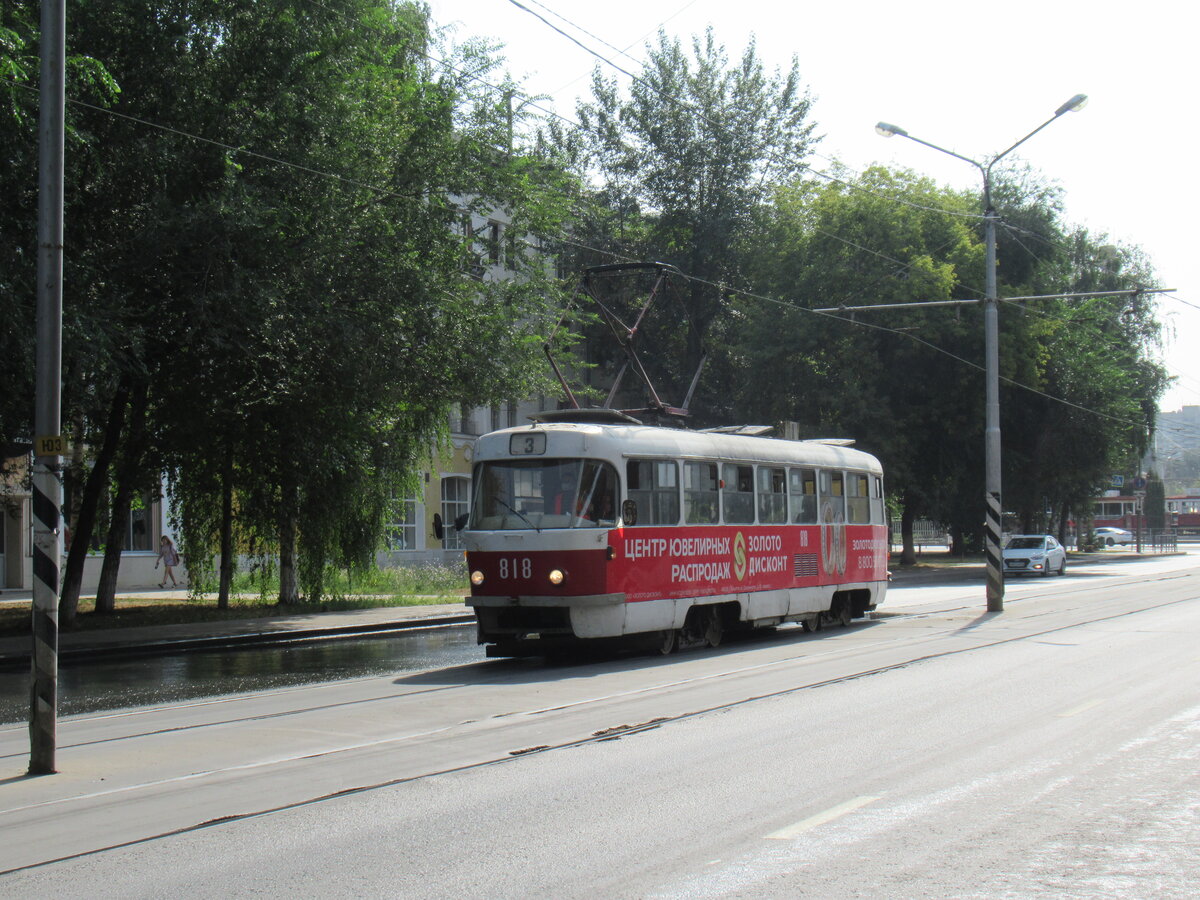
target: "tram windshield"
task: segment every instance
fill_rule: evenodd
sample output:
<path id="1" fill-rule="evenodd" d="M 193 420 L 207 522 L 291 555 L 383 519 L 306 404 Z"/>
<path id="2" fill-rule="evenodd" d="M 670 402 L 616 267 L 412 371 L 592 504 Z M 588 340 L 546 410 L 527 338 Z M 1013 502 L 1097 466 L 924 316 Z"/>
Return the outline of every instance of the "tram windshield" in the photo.
<path id="1" fill-rule="evenodd" d="M 475 496 L 469 528 L 473 530 L 533 530 L 575 528 L 615 527 L 617 515 L 617 475 L 614 467 L 604 461 L 585 459 L 540 459 L 536 460 L 506 460 L 482 463 L 476 470 Z"/>

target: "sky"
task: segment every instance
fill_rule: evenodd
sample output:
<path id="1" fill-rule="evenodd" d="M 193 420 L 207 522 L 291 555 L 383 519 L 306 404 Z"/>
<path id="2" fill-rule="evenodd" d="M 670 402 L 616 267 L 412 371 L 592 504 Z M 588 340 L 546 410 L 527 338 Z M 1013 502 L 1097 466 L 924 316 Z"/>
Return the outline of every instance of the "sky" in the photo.
<path id="1" fill-rule="evenodd" d="M 1195 153 L 1200 126 L 1190 94 L 1198 84 L 1193 28 L 1184 20 L 1186 5 L 1163 0 L 1117 3 L 1106 0 L 1009 0 L 1005 4 L 938 0 L 781 3 L 776 0 L 606 0 L 600 3 L 565 0 L 519 0 L 529 8 L 636 75 L 647 44 L 660 27 L 686 42 L 709 27 L 734 60 L 752 38 L 766 67 L 786 69 L 794 55 L 814 101 L 812 117 L 822 138 L 814 164 L 823 166 L 835 158 L 857 172 L 874 163 L 913 169 L 954 188 L 979 189 L 982 181 L 975 167 L 900 137 L 882 139 L 873 129 L 880 119 L 900 126 L 912 135 L 983 162 L 1045 122 L 1063 102 L 1080 92 L 1090 97 L 1085 109 L 1062 116 L 1014 153 L 1063 188 L 1066 220 L 1120 244 L 1141 246 L 1172 294 L 1159 300 L 1160 319 L 1166 327 L 1163 362 L 1176 380 L 1159 405 L 1165 412 L 1200 403 L 1200 254 L 1185 218 L 1197 208 L 1199 172 L 1183 158 Z M 456 40 L 482 36 L 501 43 L 509 71 L 528 93 L 550 95 L 541 105 L 573 120 L 577 97 L 587 96 L 596 58 L 509 0 L 428 0 L 436 24 L 453 27 Z M 601 62 L 605 77 L 627 78 Z"/>

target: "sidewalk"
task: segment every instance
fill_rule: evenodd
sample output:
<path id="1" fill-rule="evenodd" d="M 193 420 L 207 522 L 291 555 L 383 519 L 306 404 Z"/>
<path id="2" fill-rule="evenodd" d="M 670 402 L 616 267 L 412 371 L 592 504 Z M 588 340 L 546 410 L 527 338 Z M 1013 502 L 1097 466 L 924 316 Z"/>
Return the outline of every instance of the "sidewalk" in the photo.
<path id="1" fill-rule="evenodd" d="M 450 604 L 419 606 L 401 606 L 216 621 L 145 627 L 120 627 L 74 632 L 59 632 L 59 657 L 64 658 L 168 652 L 226 646 L 249 645 L 376 633 L 423 627 L 474 623 L 473 612 L 462 601 Z M 0 638 L 0 668 L 10 670 L 29 661 L 32 639 L 28 636 Z M 31 601 L 30 592 L 6 591 L 0 597 L 0 601 Z M 184 599 L 186 591 L 148 591 L 160 599 Z"/>

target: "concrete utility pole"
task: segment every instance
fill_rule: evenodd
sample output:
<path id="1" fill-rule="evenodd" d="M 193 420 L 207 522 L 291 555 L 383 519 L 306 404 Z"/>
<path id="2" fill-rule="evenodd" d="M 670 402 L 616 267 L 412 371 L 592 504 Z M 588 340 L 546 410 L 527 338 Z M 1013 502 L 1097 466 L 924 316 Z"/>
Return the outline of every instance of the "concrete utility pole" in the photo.
<path id="1" fill-rule="evenodd" d="M 997 162 L 1066 112 L 1079 110 L 1087 103 L 1087 95 L 1077 94 L 1057 109 L 1051 118 L 984 164 L 955 152 L 912 136 L 899 127 L 883 122 L 877 123 L 876 132 L 885 137 L 898 135 L 969 163 L 977 168 L 983 176 L 986 257 L 985 292 L 985 369 L 986 391 L 985 474 L 986 525 L 985 546 L 987 578 L 987 610 L 997 612 L 1003 610 L 1004 587 L 1001 560 L 1001 451 L 999 401 L 998 327 L 998 299 L 996 278 L 995 213 L 992 202 L 990 173 Z"/>
<path id="2" fill-rule="evenodd" d="M 34 518 L 31 699 L 30 732 L 31 749 L 29 771 L 32 776 L 56 772 L 58 613 L 59 570 L 63 549 L 61 522 L 62 489 L 61 372 L 64 135 L 65 131 L 65 0 L 43 0 L 41 10 L 41 63 L 39 153 L 39 192 L 34 447 L 32 505 Z"/>

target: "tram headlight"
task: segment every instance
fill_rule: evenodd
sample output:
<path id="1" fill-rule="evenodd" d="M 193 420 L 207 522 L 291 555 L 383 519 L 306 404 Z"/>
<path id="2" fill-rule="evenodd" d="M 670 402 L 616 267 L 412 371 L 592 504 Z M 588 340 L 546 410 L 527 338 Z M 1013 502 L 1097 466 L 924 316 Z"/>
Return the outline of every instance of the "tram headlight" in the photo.
<path id="1" fill-rule="evenodd" d="M 473 586 L 480 586 L 484 581 L 484 574 L 480 570 L 471 571 L 470 577 L 470 581 Z"/>
<path id="2" fill-rule="evenodd" d="M 550 570 L 548 578 L 552 585 L 561 585 L 566 579 L 566 574 L 563 570 L 557 569 Z"/>

